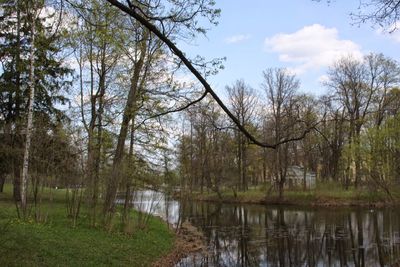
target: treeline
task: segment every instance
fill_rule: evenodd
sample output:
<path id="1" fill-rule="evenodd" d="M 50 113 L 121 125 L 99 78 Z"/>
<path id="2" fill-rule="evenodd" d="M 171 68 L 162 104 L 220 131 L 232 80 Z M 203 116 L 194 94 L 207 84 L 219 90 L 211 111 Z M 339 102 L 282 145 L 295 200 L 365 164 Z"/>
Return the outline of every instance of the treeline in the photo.
<path id="1" fill-rule="evenodd" d="M 67 188 L 68 216 L 77 221 L 82 204 L 86 204 L 91 225 L 103 224 L 110 227 L 116 208 L 116 198 L 124 198 L 125 202 L 121 217 L 124 224 L 128 224 L 132 192 L 142 186 L 158 186 L 165 178 L 164 171 L 171 168 L 167 137 L 172 131 L 168 126 L 177 107 L 186 105 L 199 94 L 195 84 L 183 82 L 184 73 L 181 62 L 165 45 L 140 23 L 104 1 L 53 1 L 49 0 L 21 1 L 7 0 L 1 2 L 0 37 L 1 42 L 0 105 L 0 190 L 6 181 L 13 182 L 14 196 L 21 217 L 33 216 L 39 218 L 41 191 L 45 188 Z M 214 7 L 214 1 L 174 1 L 154 4 L 150 1 L 132 1 L 137 10 L 172 40 L 191 41 L 199 34 L 207 33 L 205 28 L 215 24 L 220 11 Z M 219 60 L 207 62 L 197 57 L 194 61 L 204 72 L 214 73 L 219 67 Z M 123 196 L 117 195 L 118 191 L 127 192 Z"/>
<path id="2" fill-rule="evenodd" d="M 212 101 L 207 101 L 186 112 L 179 149 L 179 164 L 180 184 L 188 190 L 213 191 L 220 195 L 222 190 L 245 191 L 252 187 L 262 185 L 268 191 L 275 190 L 282 196 L 285 188 L 292 185 L 288 183 L 289 169 L 295 166 L 301 166 L 304 173 L 302 183 L 291 186 L 306 189 L 306 172 L 315 172 L 318 182 L 332 181 L 342 185 L 346 189 L 353 185 L 356 189 L 361 186 L 371 190 L 382 190 L 390 195 L 390 190 L 393 185 L 398 185 L 400 181 L 400 144 L 399 140 L 400 128 L 399 120 L 400 96 L 400 66 L 398 62 L 381 54 L 370 54 L 361 59 L 357 59 L 350 56 L 338 59 L 329 69 L 324 84 L 326 94 L 318 96 L 298 92 L 300 81 L 286 69 L 268 69 L 263 72 L 263 82 L 259 90 L 255 90 L 241 80 L 226 88 L 231 110 L 240 121 L 259 139 L 271 144 L 280 144 L 276 149 L 262 148 L 251 143 L 230 121 Z"/>

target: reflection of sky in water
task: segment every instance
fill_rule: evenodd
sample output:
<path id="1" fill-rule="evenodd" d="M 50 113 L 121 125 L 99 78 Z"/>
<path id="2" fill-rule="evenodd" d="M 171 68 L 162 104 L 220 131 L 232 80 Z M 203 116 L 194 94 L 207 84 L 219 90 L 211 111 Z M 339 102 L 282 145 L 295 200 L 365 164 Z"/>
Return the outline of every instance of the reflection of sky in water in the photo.
<path id="1" fill-rule="evenodd" d="M 210 253 L 204 256 L 198 255 L 191 255 L 176 265 L 181 267 L 186 266 L 389 266 L 400 261 L 400 213 L 395 210 L 366 210 L 332 209 L 304 210 L 291 207 L 267 207 L 259 205 L 246 205 L 238 206 L 225 204 L 221 205 L 202 202 L 180 202 L 167 199 L 163 194 L 150 191 L 137 192 L 134 203 L 136 208 L 162 217 L 172 223 L 188 220 L 202 231 L 205 237 Z"/>
<path id="2" fill-rule="evenodd" d="M 148 190 L 144 191 L 139 191 L 134 193 L 133 203 L 132 203 L 135 209 L 161 217 L 165 220 L 172 224 L 177 224 L 179 217 L 179 202 L 170 198 L 167 198 L 164 193 Z M 124 203 L 121 199 L 116 202 L 120 203 Z"/>

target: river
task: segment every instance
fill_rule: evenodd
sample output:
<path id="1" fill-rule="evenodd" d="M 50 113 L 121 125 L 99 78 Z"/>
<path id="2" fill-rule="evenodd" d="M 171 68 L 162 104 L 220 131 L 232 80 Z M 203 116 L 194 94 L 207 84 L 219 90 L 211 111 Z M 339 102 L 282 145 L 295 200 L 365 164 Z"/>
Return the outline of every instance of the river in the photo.
<path id="1" fill-rule="evenodd" d="M 134 204 L 137 208 L 162 217 L 170 223 L 175 225 L 187 220 L 203 232 L 209 251 L 206 255 L 192 255 L 180 261 L 176 266 L 180 267 L 199 266 L 277 266 L 281 267 L 292 266 L 400 266 L 400 212 L 395 209 L 356 209 L 342 208 L 330 209 L 325 208 L 313 209 L 283 206 L 242 205 L 207 203 L 209 202 L 182 201 L 173 200 L 161 193 L 150 191 L 144 191 L 136 194 Z"/>

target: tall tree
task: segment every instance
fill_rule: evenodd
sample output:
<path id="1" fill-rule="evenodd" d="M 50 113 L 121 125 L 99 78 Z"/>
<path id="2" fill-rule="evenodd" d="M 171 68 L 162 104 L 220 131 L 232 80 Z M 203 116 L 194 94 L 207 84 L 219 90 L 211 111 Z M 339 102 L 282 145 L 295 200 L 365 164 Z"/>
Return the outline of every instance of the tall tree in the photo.
<path id="1" fill-rule="evenodd" d="M 297 100 L 295 95 L 300 85 L 299 80 L 285 69 L 268 69 L 263 72 L 264 80 L 262 85 L 268 100 L 268 106 L 265 111 L 270 114 L 272 126 L 271 132 L 274 143 L 278 143 L 295 135 L 295 128 L 299 119 L 296 113 Z M 279 196 L 282 199 L 285 184 L 286 182 L 287 171 L 290 164 L 290 160 L 289 143 L 285 143 L 276 148 L 273 152 L 274 157 L 273 162 L 273 171 L 274 179 L 278 188 Z"/>
<path id="2" fill-rule="evenodd" d="M 237 80 L 233 86 L 227 86 L 226 89 L 228 91 L 230 104 L 231 104 L 233 113 L 243 126 L 250 129 L 254 120 L 255 114 L 256 116 L 257 99 L 252 88 L 245 84 L 243 80 Z M 238 181 L 237 185 L 238 189 L 243 191 L 248 189 L 247 173 L 248 171 L 248 141 L 246 137 L 239 131 L 235 131 L 236 138 L 237 142 L 237 149 Z"/>
<path id="3" fill-rule="evenodd" d="M 346 117 L 348 121 L 348 140 L 349 162 L 346 168 L 346 187 L 348 187 L 352 176 L 356 187 L 361 183 L 361 161 L 359 157 L 360 141 L 361 132 L 369 117 L 372 114 L 375 126 L 379 127 L 389 106 L 391 99 L 388 95 L 389 90 L 398 84 L 399 69 L 397 63 L 383 56 L 384 55 L 369 54 L 360 61 L 350 57 L 341 59 L 329 70 L 329 81 L 325 84 L 334 90 L 336 98 L 346 111 Z"/>
<path id="4" fill-rule="evenodd" d="M 3 70 L 0 77 L 0 107 L 1 113 L 4 120 L 4 130 L 6 142 L 11 149 L 11 165 L 7 173 L 13 173 L 14 179 L 14 198 L 19 201 L 21 193 L 20 189 L 24 139 L 26 132 L 24 125 L 30 109 L 30 114 L 39 113 L 49 117 L 49 123 L 64 116 L 63 112 L 56 108 L 56 103 L 66 103 L 66 97 L 60 93 L 70 85 L 69 76 L 72 71 L 63 65 L 63 59 L 59 56 L 63 46 L 63 30 L 49 23 L 50 20 L 58 21 L 51 12 L 40 12 L 48 3 L 43 1 L 6 1 L 1 4 L 2 14 L 2 19 L 0 23 L 2 43 L 0 47 Z M 29 98 L 34 99 L 29 102 Z M 35 91 L 31 90 L 34 86 Z"/>
<path id="5" fill-rule="evenodd" d="M 35 42 L 36 28 L 36 21 L 41 10 L 36 7 L 36 1 L 32 1 L 32 5 L 29 5 L 26 7 L 28 11 L 28 17 L 31 21 L 30 20 L 31 30 L 30 52 L 29 59 L 30 63 L 29 70 L 29 90 L 27 118 L 26 131 L 25 130 L 26 136 L 23 161 L 21 189 L 21 208 L 23 212 L 24 217 L 26 216 L 27 206 L 27 194 L 28 178 L 29 158 L 29 154 L 31 147 L 31 140 L 33 121 L 33 105 L 35 98 L 35 52 L 36 46 Z"/>
<path id="6" fill-rule="evenodd" d="M 71 38 L 75 48 L 75 55 L 79 68 L 80 113 L 84 128 L 87 134 L 87 152 L 86 175 L 87 195 L 90 208 L 89 211 L 90 222 L 92 226 L 96 225 L 98 205 L 98 200 L 100 192 L 102 173 L 105 167 L 103 154 L 106 151 L 107 125 L 113 123 L 112 118 L 117 116 L 112 113 L 120 112 L 116 110 L 121 106 L 118 102 L 117 96 L 123 93 L 117 92 L 118 84 L 117 86 L 119 75 L 117 71 L 123 71 L 121 62 L 124 50 L 122 48 L 127 42 L 128 34 L 122 26 L 126 21 L 120 14 L 110 7 L 104 7 L 101 1 L 94 0 L 86 3 L 76 2 L 76 32 Z"/>

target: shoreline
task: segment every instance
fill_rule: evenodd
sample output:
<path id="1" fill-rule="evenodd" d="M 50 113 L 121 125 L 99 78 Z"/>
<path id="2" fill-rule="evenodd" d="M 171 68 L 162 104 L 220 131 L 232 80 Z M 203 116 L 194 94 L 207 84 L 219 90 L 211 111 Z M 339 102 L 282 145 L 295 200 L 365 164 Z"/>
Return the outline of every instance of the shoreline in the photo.
<path id="1" fill-rule="evenodd" d="M 190 222 L 184 221 L 176 232 L 171 224 L 168 225 L 172 226 L 171 232 L 174 231 L 175 238 L 174 246 L 170 252 L 160 258 L 150 266 L 155 267 L 173 267 L 182 260 L 195 253 L 204 254 L 206 253 L 206 246 L 203 234 L 194 226 Z"/>
<path id="2" fill-rule="evenodd" d="M 286 206 L 314 208 L 336 208 L 341 207 L 346 208 L 391 208 L 400 206 L 400 202 L 398 199 L 392 200 L 388 199 L 370 200 L 359 198 L 340 198 L 325 196 L 318 196 L 312 195 L 302 198 L 297 197 L 285 196 L 281 200 L 277 197 L 267 197 L 249 196 L 245 195 L 236 197 L 228 195 L 221 198 L 215 195 L 211 195 L 195 193 L 195 194 L 185 196 L 182 198 L 188 198 L 194 201 L 218 203 L 231 204 L 250 204 L 263 205 Z M 182 197 L 178 194 L 174 194 L 174 198 L 180 199 Z"/>

